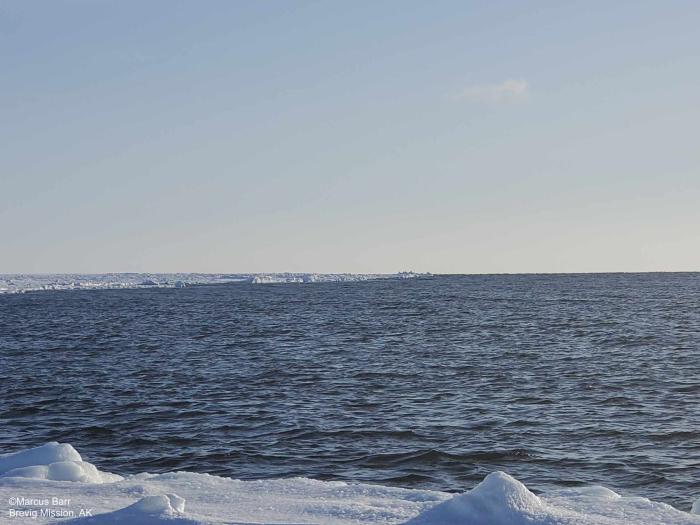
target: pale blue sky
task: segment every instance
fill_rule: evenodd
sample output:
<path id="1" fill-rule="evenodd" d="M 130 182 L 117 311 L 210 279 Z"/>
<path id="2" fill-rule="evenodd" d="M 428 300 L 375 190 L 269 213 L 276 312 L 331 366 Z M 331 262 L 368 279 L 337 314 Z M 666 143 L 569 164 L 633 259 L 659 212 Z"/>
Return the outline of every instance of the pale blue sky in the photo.
<path id="1" fill-rule="evenodd" d="M 424 271 L 457 273 L 681 270 L 700 269 L 700 1 L 452 2 L 32 1 L 0 1 L 0 272 L 204 271 Z"/>

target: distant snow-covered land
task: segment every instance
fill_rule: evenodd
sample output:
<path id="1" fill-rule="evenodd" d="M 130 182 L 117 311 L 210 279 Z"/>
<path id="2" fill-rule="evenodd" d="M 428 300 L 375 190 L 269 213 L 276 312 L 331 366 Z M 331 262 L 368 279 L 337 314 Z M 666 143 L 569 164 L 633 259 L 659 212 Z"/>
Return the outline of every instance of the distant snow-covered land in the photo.
<path id="1" fill-rule="evenodd" d="M 95 274 L 0 274 L 0 293 L 17 293 L 46 290 L 97 289 L 140 288 L 177 288 L 200 284 L 210 284 L 240 282 L 247 282 L 257 284 L 282 283 L 349 282 L 383 279 L 414 278 L 429 275 L 412 272 L 401 272 L 393 274 L 363 274 L 341 273 L 331 274 L 309 273 L 272 273 L 226 274 L 178 273 L 117 273 Z"/>
<path id="2" fill-rule="evenodd" d="M 75 525 L 212 525 L 235 524 L 299 525 L 306 524 L 329 525 L 623 525 L 700 525 L 700 501 L 690 514 L 641 497 L 623 497 L 603 487 L 565 489 L 537 496 L 518 481 L 503 472 L 493 473 L 471 491 L 455 495 L 436 491 L 414 490 L 357 483 L 327 482 L 302 478 L 244 481 L 196 473 L 139 474 L 127 477 L 102 472 L 88 462 L 69 444 L 49 443 L 42 446 L 17 452 L 0 457 L 0 523 L 18 525 L 57 523 Z"/>

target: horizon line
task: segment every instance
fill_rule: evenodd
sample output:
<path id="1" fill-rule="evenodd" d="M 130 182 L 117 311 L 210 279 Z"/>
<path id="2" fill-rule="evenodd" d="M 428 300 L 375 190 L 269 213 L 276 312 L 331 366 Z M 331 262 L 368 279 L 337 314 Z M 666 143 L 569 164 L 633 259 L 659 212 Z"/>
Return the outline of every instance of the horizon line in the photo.
<path id="1" fill-rule="evenodd" d="M 330 275 L 396 275 L 405 273 L 428 276 L 475 276 L 508 275 L 596 275 L 629 274 L 688 273 L 700 273 L 700 269 L 695 270 L 622 270 L 600 271 L 525 271 L 503 272 L 469 272 L 465 273 L 453 272 L 440 272 L 405 270 L 393 272 L 360 272 L 338 271 L 329 272 L 313 271 L 263 271 L 243 272 L 239 271 L 227 272 L 175 271 L 115 271 L 93 272 L 11 272 L 5 273 L 0 271 L 0 276 L 38 276 L 61 275 L 83 275 L 88 276 L 113 275 L 281 275 L 286 274 L 299 275 L 303 274 Z"/>

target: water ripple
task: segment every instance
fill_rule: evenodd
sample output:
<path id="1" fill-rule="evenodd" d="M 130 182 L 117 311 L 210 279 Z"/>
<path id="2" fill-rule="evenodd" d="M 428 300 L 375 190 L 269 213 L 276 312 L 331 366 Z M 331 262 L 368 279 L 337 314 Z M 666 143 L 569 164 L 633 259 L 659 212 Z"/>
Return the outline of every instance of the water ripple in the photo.
<path id="1" fill-rule="evenodd" d="M 186 469 L 242 478 L 296 476 L 373 482 L 446 490 L 464 490 L 495 468 L 506 470 L 537 490 L 595 483 L 684 507 L 688 496 L 698 491 L 697 470 L 700 465 L 700 380 L 696 365 L 700 348 L 700 274 L 611 274 L 607 275 L 450 276 L 429 279 L 262 287 L 238 284 L 173 289 L 52 292 L 0 296 L 0 453 L 50 440 L 70 441 L 103 469 L 121 473 Z"/>

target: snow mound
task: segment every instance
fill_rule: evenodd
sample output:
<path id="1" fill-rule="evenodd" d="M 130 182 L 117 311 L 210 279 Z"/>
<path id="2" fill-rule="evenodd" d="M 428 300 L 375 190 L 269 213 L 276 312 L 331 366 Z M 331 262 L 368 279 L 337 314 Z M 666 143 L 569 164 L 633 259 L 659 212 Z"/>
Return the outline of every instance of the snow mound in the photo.
<path id="1" fill-rule="evenodd" d="M 39 465 L 48 465 L 52 463 L 69 461 L 78 462 L 82 462 L 82 458 L 78 452 L 69 444 L 62 444 L 55 442 L 49 442 L 44 445 L 5 455 L 0 457 L 0 475 L 12 470 Z"/>
<path id="2" fill-rule="evenodd" d="M 81 461 L 63 461 L 47 464 L 49 465 L 38 465 L 13 469 L 0 475 L 0 477 L 13 477 L 28 478 L 58 481 L 65 481 L 89 483 L 100 483 L 113 481 L 117 481 L 122 478 L 114 474 L 100 472 L 95 466 L 90 463 Z"/>
<path id="3" fill-rule="evenodd" d="M 203 522 L 188 519 L 182 516 L 185 506 L 185 500 L 177 495 L 171 494 L 153 495 L 144 497 L 135 503 L 125 508 L 115 511 L 88 517 L 79 518 L 63 523 L 79 525 L 107 525 L 118 524 L 141 525 L 198 525 Z"/>
<path id="4" fill-rule="evenodd" d="M 101 483 L 122 480 L 121 476 L 113 474 L 101 472 L 92 464 L 84 461 L 78 452 L 69 444 L 62 444 L 55 442 L 51 442 L 44 445 L 0 457 L 0 478 L 17 477 L 56 481 L 65 481 L 89 483 Z"/>
<path id="5" fill-rule="evenodd" d="M 405 525 L 692 525 L 700 525 L 700 518 L 680 511 L 666 504 L 652 502 L 645 498 L 625 498 L 604 487 L 594 487 L 562 490 L 538 497 L 527 489 L 522 483 L 502 472 L 491 473 L 473 490 L 456 496 L 431 508 L 405 523 Z"/>
<path id="6" fill-rule="evenodd" d="M 409 521 L 410 525 L 469 525 L 473 524 L 506 525 L 533 525 L 541 522 L 533 520 L 544 515 L 544 505 L 540 498 L 531 492 L 520 482 L 508 475 L 499 471 L 490 474 L 472 491 L 456 496 Z"/>
<path id="7" fill-rule="evenodd" d="M 185 499 L 175 494 L 166 494 L 162 495 L 146 496 L 130 507 L 133 511 L 149 514 L 170 514 L 183 513 L 185 508 Z"/>

